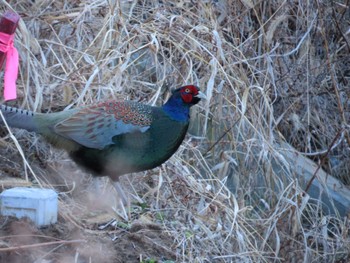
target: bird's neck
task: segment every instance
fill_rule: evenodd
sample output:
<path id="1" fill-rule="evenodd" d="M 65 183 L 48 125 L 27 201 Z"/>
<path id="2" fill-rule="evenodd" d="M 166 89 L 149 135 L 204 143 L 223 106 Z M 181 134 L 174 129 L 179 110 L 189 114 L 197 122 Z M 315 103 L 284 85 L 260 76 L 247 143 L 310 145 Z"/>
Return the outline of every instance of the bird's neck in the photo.
<path id="1" fill-rule="evenodd" d="M 177 97 L 171 97 L 162 107 L 166 114 L 167 113 L 170 117 L 173 120 L 186 122 L 189 120 L 189 112 L 190 108 L 189 105 L 184 103 L 181 98 Z"/>

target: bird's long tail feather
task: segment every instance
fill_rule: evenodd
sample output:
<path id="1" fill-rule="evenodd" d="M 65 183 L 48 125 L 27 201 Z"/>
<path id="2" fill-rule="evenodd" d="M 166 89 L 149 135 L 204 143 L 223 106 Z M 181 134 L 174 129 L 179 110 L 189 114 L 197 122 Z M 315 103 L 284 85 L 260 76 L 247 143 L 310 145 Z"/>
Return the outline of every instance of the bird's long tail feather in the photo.
<path id="1" fill-rule="evenodd" d="M 17 108 L 4 105 L 0 105 L 0 109 L 7 123 L 10 127 L 25 129 L 29 131 L 37 131 L 37 129 L 36 125 L 34 121 L 34 113 L 31 111 L 20 109 Z M 4 124 L 2 119 L 0 115 L 0 125 L 4 125 Z"/>

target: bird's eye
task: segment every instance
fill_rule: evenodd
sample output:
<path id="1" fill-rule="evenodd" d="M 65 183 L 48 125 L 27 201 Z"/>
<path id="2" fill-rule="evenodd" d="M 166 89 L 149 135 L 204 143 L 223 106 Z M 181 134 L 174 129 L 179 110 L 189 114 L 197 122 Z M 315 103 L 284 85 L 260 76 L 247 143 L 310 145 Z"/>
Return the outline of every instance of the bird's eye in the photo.
<path id="1" fill-rule="evenodd" d="M 190 93 L 190 89 L 188 88 L 186 88 L 185 91 L 186 93 Z"/>

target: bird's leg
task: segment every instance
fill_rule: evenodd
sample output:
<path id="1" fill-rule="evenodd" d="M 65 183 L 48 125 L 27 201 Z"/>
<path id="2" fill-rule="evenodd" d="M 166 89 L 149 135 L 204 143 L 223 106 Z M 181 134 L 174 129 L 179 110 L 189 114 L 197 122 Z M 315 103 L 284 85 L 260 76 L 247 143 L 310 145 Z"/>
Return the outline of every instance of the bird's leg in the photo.
<path id="1" fill-rule="evenodd" d="M 113 185 L 116 190 L 118 194 L 121 199 L 121 201 L 125 206 L 128 202 L 128 199 L 118 179 L 117 181 L 113 181 Z"/>
<path id="2" fill-rule="evenodd" d="M 113 209 L 117 214 L 125 220 L 126 220 L 127 222 L 130 217 L 130 201 L 127 197 L 119 181 L 119 180 L 115 181 L 112 181 L 112 183 L 117 192 L 120 199 L 119 200 L 121 211 L 118 209 L 117 208 Z"/>

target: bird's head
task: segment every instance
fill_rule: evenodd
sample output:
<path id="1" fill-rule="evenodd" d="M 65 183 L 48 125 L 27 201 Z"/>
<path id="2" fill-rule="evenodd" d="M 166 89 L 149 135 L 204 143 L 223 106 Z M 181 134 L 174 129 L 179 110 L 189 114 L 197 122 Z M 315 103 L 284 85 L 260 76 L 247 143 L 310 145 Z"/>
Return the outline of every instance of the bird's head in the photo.
<path id="1" fill-rule="evenodd" d="M 189 104 L 191 106 L 196 104 L 202 99 L 206 99 L 206 98 L 205 94 L 201 92 L 197 86 L 191 85 L 187 85 L 185 86 L 184 86 L 174 90 L 172 93 L 174 94 L 172 95 L 180 95 L 181 98 L 185 104 Z"/>
<path id="2" fill-rule="evenodd" d="M 199 88 L 193 85 L 187 85 L 174 90 L 173 89 L 172 95 L 169 99 L 163 106 L 163 110 L 169 114 L 173 119 L 181 121 L 189 121 L 189 111 L 190 107 L 198 103 L 202 99 L 206 99 L 205 94 L 200 91 Z"/>

